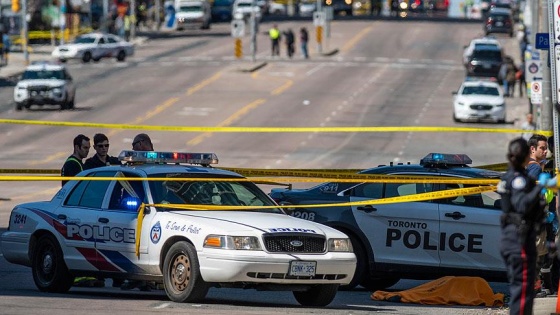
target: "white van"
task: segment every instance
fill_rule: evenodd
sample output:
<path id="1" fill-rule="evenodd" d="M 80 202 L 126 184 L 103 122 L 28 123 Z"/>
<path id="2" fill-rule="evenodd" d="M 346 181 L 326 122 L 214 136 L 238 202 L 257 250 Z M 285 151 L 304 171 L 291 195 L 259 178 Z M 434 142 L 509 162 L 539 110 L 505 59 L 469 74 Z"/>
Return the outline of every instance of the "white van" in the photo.
<path id="1" fill-rule="evenodd" d="M 246 21 L 250 20 L 252 10 L 254 10 L 256 17 L 257 21 L 260 21 L 262 16 L 262 9 L 259 5 L 253 6 L 253 0 L 235 0 L 232 11 L 234 19 L 242 19 Z"/>
<path id="2" fill-rule="evenodd" d="M 209 2 L 205 0 L 175 0 L 175 7 L 176 12 L 175 17 L 177 30 L 182 30 L 187 28 L 192 29 L 209 29 L 211 22 L 211 6 Z"/>

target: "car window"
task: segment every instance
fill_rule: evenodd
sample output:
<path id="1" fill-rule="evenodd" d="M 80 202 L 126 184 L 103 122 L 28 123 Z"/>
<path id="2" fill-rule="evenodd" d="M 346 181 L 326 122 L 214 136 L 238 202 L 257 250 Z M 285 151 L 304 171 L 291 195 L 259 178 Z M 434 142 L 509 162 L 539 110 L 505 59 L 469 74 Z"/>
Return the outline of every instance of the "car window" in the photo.
<path id="1" fill-rule="evenodd" d="M 502 60 L 502 56 L 500 51 L 498 50 L 475 50 L 473 53 L 473 59 L 484 59 L 491 60 L 500 61 Z"/>
<path id="2" fill-rule="evenodd" d="M 385 198 L 396 197 L 411 195 L 423 193 L 431 192 L 433 184 L 427 183 L 389 183 L 385 185 L 385 191 L 384 196 Z"/>
<path id="3" fill-rule="evenodd" d="M 159 204 L 185 204 L 208 205 L 241 206 L 276 206 L 264 192 L 263 192 L 254 184 L 249 182 L 217 181 L 213 180 L 187 181 L 173 180 L 174 177 L 183 177 L 184 174 L 160 174 L 151 176 L 159 177 L 170 177 L 169 181 L 149 181 L 150 190 L 154 203 Z M 278 209 L 264 209 L 259 212 L 282 212 Z"/>
<path id="4" fill-rule="evenodd" d="M 63 80 L 64 78 L 64 72 L 61 70 L 39 70 L 41 71 L 33 70 L 26 70 L 22 76 L 22 80 L 31 80 L 50 79 L 54 79 Z"/>
<path id="5" fill-rule="evenodd" d="M 95 38 L 93 37 L 87 36 L 85 37 L 77 37 L 74 42 L 74 43 L 79 44 L 90 44 L 95 42 Z"/>
<path id="6" fill-rule="evenodd" d="M 100 209 L 106 192 L 110 182 L 105 180 L 86 180 L 84 181 L 80 181 L 76 187 L 75 187 L 66 201 L 66 206 L 75 206 L 87 208 L 95 208 Z M 88 177 L 112 177 L 115 172 L 103 172 L 90 173 Z"/>
<path id="7" fill-rule="evenodd" d="M 126 173 L 120 173 L 123 175 L 123 179 L 117 180 L 113 189 L 109 203 L 109 210 L 137 211 L 140 202 L 145 202 L 145 192 L 142 181 L 134 180 L 127 181 L 124 177 L 133 177 L 138 178 L 137 174 Z"/>
<path id="8" fill-rule="evenodd" d="M 115 43 L 119 42 L 114 38 L 112 37 L 108 37 L 108 43 Z"/>
<path id="9" fill-rule="evenodd" d="M 499 96 L 499 92 L 498 88 L 494 87 L 486 86 L 465 86 L 462 93 L 464 95 L 484 95 L 495 96 Z"/>
<path id="10" fill-rule="evenodd" d="M 362 197 L 376 199 L 382 198 L 383 194 L 383 183 L 365 183 L 354 188 L 353 195 L 357 197 Z"/>
<path id="11" fill-rule="evenodd" d="M 501 198 L 499 194 L 493 191 L 491 192 L 485 192 L 477 194 L 462 196 L 452 197 L 438 200 L 440 203 L 444 203 L 454 205 L 472 207 L 485 208 L 492 209 L 501 210 L 500 202 Z M 479 187 L 476 185 L 450 184 L 442 184 L 442 189 L 448 190 L 453 189 L 465 188 L 474 187 Z"/>

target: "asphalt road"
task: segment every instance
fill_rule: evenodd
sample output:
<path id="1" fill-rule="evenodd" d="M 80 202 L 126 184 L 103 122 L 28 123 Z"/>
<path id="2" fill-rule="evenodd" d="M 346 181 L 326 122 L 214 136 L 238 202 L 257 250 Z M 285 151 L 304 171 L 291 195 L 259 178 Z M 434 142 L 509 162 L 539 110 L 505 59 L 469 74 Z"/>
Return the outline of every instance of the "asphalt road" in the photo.
<path id="1" fill-rule="evenodd" d="M 452 91 L 456 91 L 465 76 L 461 60 L 463 47 L 473 38 L 482 35 L 482 24 L 417 21 L 334 21 L 330 37 L 323 47 L 323 51 L 339 50 L 332 56 L 319 55 L 314 41 L 310 42 L 310 60 L 304 60 L 297 50 L 295 59 L 286 58 L 283 46 L 281 58 L 271 58 L 266 31 L 271 24 L 262 24 L 257 39 L 256 63 L 251 62 L 249 38 L 243 40 L 244 59 L 236 61 L 233 55 L 234 43 L 227 24 L 214 25 L 210 31 L 184 32 L 150 40 L 138 47 L 135 56 L 122 63 L 109 60 L 88 64 L 69 62 L 68 67 L 78 86 L 75 111 L 61 111 L 54 107 L 34 107 L 28 111 L 15 112 L 12 100 L 13 83 L 4 80 L 0 86 L 0 114 L 2 118 L 44 121 L 61 121 L 145 125 L 279 127 L 388 126 L 444 126 L 518 129 L 517 119 L 527 110 L 527 100 L 519 98 L 508 99 L 506 125 L 459 124 L 452 121 Z M 326 133 L 319 132 L 293 133 L 186 133 L 149 130 L 157 150 L 211 151 L 217 153 L 222 167 L 287 168 L 364 168 L 392 162 L 417 162 L 428 152 L 467 153 L 477 165 L 504 162 L 507 142 L 517 134 L 492 132 L 438 133 L 434 132 Z M 24 314 L 51 311 L 60 314 L 78 314 L 96 311 L 125 313 L 178 312 L 209 314 L 364 314 L 373 312 L 383 314 L 504 314 L 503 310 L 460 307 L 424 307 L 371 301 L 366 291 L 340 292 L 335 301 L 325 310 L 299 308 L 289 292 L 269 293 L 229 289 L 211 290 L 208 301 L 199 305 L 170 303 L 163 293 L 129 293 L 114 289 L 72 289 L 69 294 L 55 295 L 39 293 L 33 285 L 29 269 L 8 264 L 0 257 L 0 307 L 3 313 Z M 2 124 L 0 128 L 0 162 L 3 168 L 40 168 L 59 169 L 71 151 L 73 137 L 80 132 L 90 136 L 101 131 L 109 136 L 112 156 L 131 147 L 132 137 L 142 130 Z M 1 182 L 0 228 L 6 228 L 10 211 L 16 203 L 50 199 L 60 187 L 60 182 L 22 182 Z M 513 38 L 499 37 L 507 53 L 519 60 L 518 46 Z M 307 27 L 314 39 L 311 21 L 286 21 L 279 24 L 280 29 Z M 252 73 L 239 71 L 259 62 L 267 62 L 266 66 Z M 394 289 L 407 289 L 419 283 L 402 281 Z M 496 291 L 505 292 L 504 284 L 492 284 Z"/>

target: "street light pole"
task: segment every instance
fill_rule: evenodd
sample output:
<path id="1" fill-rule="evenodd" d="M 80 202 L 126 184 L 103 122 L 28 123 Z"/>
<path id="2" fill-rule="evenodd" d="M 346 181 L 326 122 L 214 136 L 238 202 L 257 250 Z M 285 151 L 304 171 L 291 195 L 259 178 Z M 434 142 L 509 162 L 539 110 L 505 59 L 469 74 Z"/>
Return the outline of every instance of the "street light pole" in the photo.
<path id="1" fill-rule="evenodd" d="M 22 37 L 23 41 L 22 46 L 23 53 L 24 55 L 25 65 L 29 64 L 28 40 L 28 32 L 27 11 L 27 0 L 21 0 L 22 4 L 21 12 L 22 24 Z"/>

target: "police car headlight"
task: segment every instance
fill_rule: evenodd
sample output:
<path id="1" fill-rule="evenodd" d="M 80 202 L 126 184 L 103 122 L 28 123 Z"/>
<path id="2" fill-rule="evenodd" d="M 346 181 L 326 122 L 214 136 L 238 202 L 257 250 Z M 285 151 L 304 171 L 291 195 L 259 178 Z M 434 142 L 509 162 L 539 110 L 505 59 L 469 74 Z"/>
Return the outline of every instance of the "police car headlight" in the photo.
<path id="1" fill-rule="evenodd" d="M 498 104 L 497 107 L 504 107 L 505 105 L 503 102 L 502 104 Z"/>
<path id="2" fill-rule="evenodd" d="M 328 251 L 331 252 L 353 252 L 353 248 L 350 240 L 348 239 L 329 239 L 328 242 Z"/>
<path id="3" fill-rule="evenodd" d="M 215 235 L 208 235 L 204 241 L 204 247 L 207 248 L 225 249 L 234 250 L 262 250 L 257 238 L 252 236 L 237 236 Z"/>
<path id="4" fill-rule="evenodd" d="M 57 88 L 53 88 L 52 91 L 54 94 L 60 94 L 62 93 L 62 89 L 59 87 L 55 87 Z"/>

